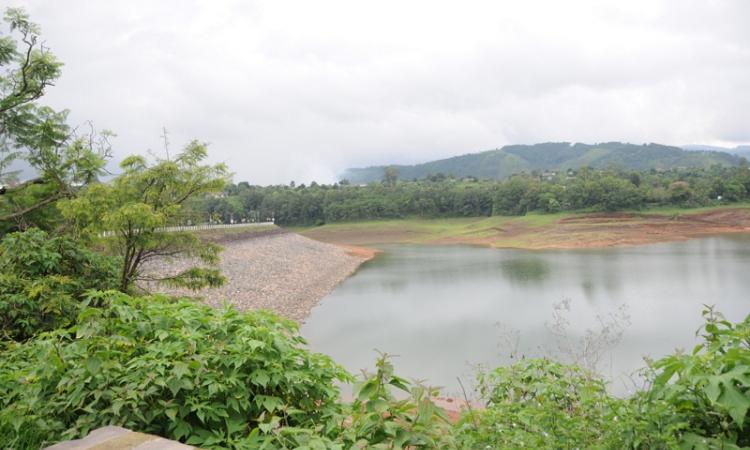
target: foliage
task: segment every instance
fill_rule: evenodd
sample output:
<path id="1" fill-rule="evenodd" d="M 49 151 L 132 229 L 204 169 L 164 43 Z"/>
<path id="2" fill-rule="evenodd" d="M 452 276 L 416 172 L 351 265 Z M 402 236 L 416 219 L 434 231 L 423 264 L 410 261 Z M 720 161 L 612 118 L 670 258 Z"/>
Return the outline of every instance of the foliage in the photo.
<path id="1" fill-rule="evenodd" d="M 575 365 L 565 365 L 542 359 L 524 360 L 509 367 L 501 367 L 480 375 L 478 386 L 486 401 L 486 408 L 465 416 L 457 431 L 458 442 L 465 448 L 631 448 L 737 449 L 750 446 L 749 424 L 750 392 L 750 316 L 735 325 L 709 309 L 705 311 L 704 340 L 690 355 L 674 354 L 653 362 L 645 373 L 650 387 L 626 399 L 613 397 L 606 392 L 604 382 L 597 376 Z"/>
<path id="2" fill-rule="evenodd" d="M 617 402 L 607 394 L 604 383 L 594 375 L 576 366 L 569 366 L 542 359 L 524 360 L 509 367 L 500 367 L 488 373 L 481 374 L 479 380 L 480 391 L 487 400 L 486 409 L 473 415 L 466 416 L 459 438 L 464 448 L 605 448 L 606 437 L 605 430 L 609 422 L 610 402 Z"/>
<path id="3" fill-rule="evenodd" d="M 35 448 L 63 439 L 77 438 L 102 425 L 119 425 L 208 448 L 267 449 L 353 449 L 452 448 L 451 425 L 431 400 L 437 390 L 410 383 L 393 374 L 393 368 L 384 355 L 377 363 L 377 373 L 362 380 L 355 390 L 356 400 L 350 405 L 339 403 L 336 382 L 351 382 L 354 378 L 327 357 L 307 351 L 294 323 L 264 312 L 241 313 L 231 308 L 217 310 L 185 300 L 172 301 L 161 297 L 132 297 L 113 291 L 89 294 L 88 303 L 100 305 L 82 310 L 74 327 L 44 334 L 22 345 L 12 345 L 0 354 L 4 363 L 0 368 L 0 439 L 11 448 Z M 388 389 L 394 388 L 410 395 L 405 399 L 395 399 Z"/>
<path id="4" fill-rule="evenodd" d="M 439 174 L 415 181 L 396 181 L 360 186 L 345 184 L 253 187 L 245 182 L 227 186 L 223 197 L 207 196 L 189 204 L 195 219 L 210 217 L 223 222 L 252 221 L 274 218 L 280 225 L 319 225 L 327 223 L 416 217 L 423 218 L 450 217 L 477 217 L 495 215 L 523 215 L 533 211 L 548 213 L 563 211 L 621 211 L 668 205 L 691 207 L 747 200 L 750 192 L 750 170 L 744 165 L 733 167 L 716 166 L 705 169 L 684 169 L 669 171 L 628 172 L 585 168 L 575 171 L 519 174 L 502 181 L 467 179 L 460 180 Z"/>
<path id="5" fill-rule="evenodd" d="M 282 427 L 274 428 L 266 436 L 258 435 L 252 447 L 271 450 L 294 449 L 392 449 L 396 450 L 411 449 L 457 448 L 454 443 L 452 426 L 441 409 L 437 408 L 431 398 L 438 394 L 436 389 L 425 387 L 418 383 L 412 383 L 393 374 L 393 367 L 387 355 L 381 355 L 376 364 L 377 370 L 375 374 L 369 375 L 365 374 L 362 380 L 355 385 L 354 400 L 351 404 L 342 404 L 338 417 L 338 426 L 331 428 L 319 426 L 314 428 Z M 394 388 L 406 397 L 398 400 L 391 392 Z"/>
<path id="6" fill-rule="evenodd" d="M 397 182 L 399 175 L 398 169 L 394 166 L 389 166 L 384 169 L 383 182 L 386 186 L 394 187 Z"/>
<path id="7" fill-rule="evenodd" d="M 418 383 L 413 384 L 402 378 L 395 375 L 393 366 L 386 355 L 381 355 L 376 364 L 377 369 L 376 374 L 364 380 L 355 387 L 355 397 L 350 410 L 351 424 L 343 432 L 343 440 L 346 448 L 359 449 L 380 449 L 455 448 L 452 438 L 452 428 L 444 411 L 432 403 L 432 397 L 438 396 L 438 390 L 426 387 Z M 393 388 L 408 396 L 401 400 L 396 399 L 389 390 Z"/>
<path id="8" fill-rule="evenodd" d="M 750 316 L 743 321 L 735 324 L 728 321 L 708 307 L 704 312 L 703 342 L 695 348 L 691 354 L 674 354 L 651 364 L 653 385 L 645 395 L 645 400 L 650 404 L 665 402 L 673 406 L 672 419 L 687 422 L 687 431 L 683 439 L 699 448 L 705 448 L 704 442 L 712 443 L 723 448 L 750 447 L 750 363 Z"/>
<path id="9" fill-rule="evenodd" d="M 142 156 L 131 156 L 121 163 L 122 173 L 109 184 L 94 184 L 83 190 L 78 197 L 60 204 L 64 217 L 70 221 L 81 235 L 95 240 L 105 234 L 104 243 L 117 255 L 124 259 L 120 277 L 120 290 L 126 292 L 132 289 L 135 282 L 145 278 L 140 270 L 143 264 L 156 258 L 185 256 L 194 257 L 207 264 L 215 264 L 218 260 L 219 246 L 203 242 L 192 233 L 164 230 L 168 226 L 179 225 L 183 215 L 183 204 L 198 195 L 221 190 L 227 176 L 226 167 L 221 164 L 212 166 L 200 164 L 207 156 L 206 145 L 193 140 L 172 160 L 158 160 L 151 166 Z M 174 285 L 185 286 L 196 289 L 201 287 L 221 285 L 223 279 L 215 268 L 191 268 L 174 276 L 158 279 Z"/>
<path id="10" fill-rule="evenodd" d="M 0 132 L 5 140 L 8 136 L 29 136 L 27 114 L 34 113 L 31 103 L 41 97 L 47 88 L 59 77 L 61 64 L 40 42 L 40 28 L 29 20 L 28 16 L 21 8 L 8 8 L 5 12 L 4 20 L 8 25 L 10 34 L 0 36 L 0 67 L 3 71 L 0 75 Z M 18 33 L 19 38 L 14 38 L 10 33 Z"/>
<path id="11" fill-rule="evenodd" d="M 77 187 L 90 183 L 103 173 L 105 163 L 109 153 L 108 132 L 96 133 L 92 129 L 88 135 L 80 136 L 66 124 L 68 111 L 57 111 L 35 103 L 60 75 L 61 64 L 41 42 L 39 26 L 31 22 L 22 8 L 8 8 L 4 16 L 11 33 L 0 35 L 0 185 L 11 184 L 0 194 L 0 234 L 17 229 L 23 229 L 33 226 L 53 229 L 61 220 L 52 206 L 57 200 L 74 196 Z M 18 172 L 9 171 L 17 160 L 25 160 L 34 177 L 21 183 L 17 182 Z M 14 39 L 13 32 L 20 37 Z"/>
<path id="12" fill-rule="evenodd" d="M 117 279 L 116 261 L 89 251 L 75 241 L 65 237 L 50 237 L 46 232 L 36 229 L 31 229 L 25 232 L 8 234 L 0 242 L 0 339 L 24 340 L 40 332 L 69 325 L 77 315 L 86 291 L 93 289 L 108 289 L 114 287 Z"/>
<path id="13" fill-rule="evenodd" d="M 217 310 L 185 300 L 171 302 L 162 298 L 135 298 L 115 292 L 92 294 L 89 301 L 109 305 L 104 308 L 85 308 L 73 328 L 45 334 L 23 345 L 15 345 L 3 352 L 0 370 L 0 439 L 12 448 L 18 438 L 29 437 L 24 430 L 34 429 L 45 443 L 82 436 L 96 427 L 113 424 L 188 442 L 206 448 L 252 448 L 259 435 L 282 427 L 330 429 L 338 425 L 338 391 L 333 382 L 350 380 L 350 376 L 327 357 L 307 351 L 294 323 L 263 312 L 243 314 L 231 308 Z"/>

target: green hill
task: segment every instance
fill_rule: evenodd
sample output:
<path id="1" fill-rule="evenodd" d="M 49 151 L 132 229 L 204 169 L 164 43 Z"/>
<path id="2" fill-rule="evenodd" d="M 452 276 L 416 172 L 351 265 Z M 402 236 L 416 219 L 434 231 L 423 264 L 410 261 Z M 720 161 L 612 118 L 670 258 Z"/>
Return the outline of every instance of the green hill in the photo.
<path id="1" fill-rule="evenodd" d="M 584 166 L 596 168 L 617 168 L 627 170 L 669 169 L 684 167 L 708 167 L 715 164 L 726 166 L 738 165 L 742 157 L 723 152 L 713 151 L 686 151 L 677 147 L 654 144 L 637 145 L 617 142 L 594 144 L 559 142 L 561 143 L 543 143 L 532 145 L 510 145 L 499 149 L 469 154 L 413 165 L 393 165 L 398 171 L 400 179 L 412 179 L 440 173 L 461 177 L 471 176 L 484 179 L 501 179 L 523 171 L 542 170 L 577 169 Z M 382 180 L 386 166 L 370 166 L 372 167 L 347 169 L 342 177 L 356 184 Z"/>

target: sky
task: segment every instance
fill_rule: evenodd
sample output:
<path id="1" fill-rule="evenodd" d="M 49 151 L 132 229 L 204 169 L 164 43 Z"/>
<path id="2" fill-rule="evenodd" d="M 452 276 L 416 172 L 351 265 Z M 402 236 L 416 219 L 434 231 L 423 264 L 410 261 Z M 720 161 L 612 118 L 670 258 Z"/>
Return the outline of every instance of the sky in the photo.
<path id="1" fill-rule="evenodd" d="M 168 131 L 169 149 L 173 153 L 193 139 L 209 142 L 210 161 L 227 163 L 238 181 L 261 185 L 336 181 L 345 168 L 394 163 L 408 164 L 518 144 L 555 141 L 733 145 L 750 143 L 750 0 L 491 1 L 387 0 L 158 1 L 4 0 L 4 5 L 22 6 L 41 27 L 45 44 L 65 63 L 63 74 L 41 103 L 71 110 L 70 121 L 75 125 L 91 120 L 96 128 L 112 130 L 115 161 L 134 153 L 164 154 L 163 127 Z"/>

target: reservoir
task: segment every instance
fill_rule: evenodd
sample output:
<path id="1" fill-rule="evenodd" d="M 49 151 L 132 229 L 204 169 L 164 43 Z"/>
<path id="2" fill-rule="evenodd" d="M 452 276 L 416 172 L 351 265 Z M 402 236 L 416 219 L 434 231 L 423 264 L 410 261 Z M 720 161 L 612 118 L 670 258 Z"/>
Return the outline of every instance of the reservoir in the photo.
<path id="1" fill-rule="evenodd" d="M 477 365 L 492 367 L 511 363 L 519 358 L 545 356 L 566 362 L 576 360 L 594 368 L 609 381 L 613 392 L 627 393 L 640 383 L 635 371 L 646 366 L 643 357 L 659 358 L 680 348 L 689 352 L 699 340 L 695 333 L 703 322 L 701 313 L 705 305 L 713 305 L 731 321 L 740 321 L 750 312 L 750 235 L 732 235 L 672 243 L 603 249 L 529 251 L 461 246 L 391 245 L 374 246 L 384 251 L 330 293 L 312 312 L 301 330 L 313 350 L 326 353 L 352 372 L 372 368 L 378 351 L 396 355 L 393 360 L 399 375 L 424 380 L 432 386 L 442 386 L 445 395 L 459 394 L 458 376 L 466 387 L 472 386 Z"/>

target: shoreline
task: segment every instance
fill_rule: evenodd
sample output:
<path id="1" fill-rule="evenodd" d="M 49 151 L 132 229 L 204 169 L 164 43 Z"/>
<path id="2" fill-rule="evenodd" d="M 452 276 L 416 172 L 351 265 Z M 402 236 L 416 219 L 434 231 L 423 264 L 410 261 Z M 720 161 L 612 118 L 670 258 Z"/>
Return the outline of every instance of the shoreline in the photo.
<path id="1" fill-rule="evenodd" d="M 225 248 L 220 255 L 219 269 L 228 280 L 224 286 L 193 291 L 150 284 L 143 286 L 147 290 L 171 295 L 196 298 L 211 306 L 220 307 L 226 303 L 242 311 L 264 309 L 300 323 L 304 322 L 315 306 L 337 286 L 354 273 L 365 262 L 373 258 L 378 250 L 355 246 L 339 246 L 316 241 L 274 226 L 274 229 L 259 233 L 241 233 L 225 236 L 219 233 L 209 239 Z M 146 274 L 171 275 L 197 264 L 195 260 L 188 259 L 168 260 L 164 259 L 150 264 L 144 268 Z"/>
<path id="2" fill-rule="evenodd" d="M 713 208 L 674 214 L 658 213 L 570 213 L 508 217 L 501 216 L 455 219 L 399 220 L 335 224 L 292 231 L 274 226 L 252 231 L 199 233 L 200 237 L 224 246 L 219 267 L 227 278 L 227 284 L 219 288 L 206 289 L 197 292 L 149 284 L 144 287 L 150 291 L 197 298 L 212 306 L 218 307 L 226 303 L 243 310 L 266 309 L 301 324 L 329 293 L 358 270 L 362 264 L 375 258 L 382 251 L 374 247 L 380 244 L 470 245 L 486 247 L 532 250 L 565 249 L 591 249 L 652 244 L 679 241 L 716 235 L 750 232 L 750 206 L 730 208 Z M 195 260 L 163 260 L 145 267 L 146 273 L 165 275 L 173 274 L 195 264 Z"/>
<path id="3" fill-rule="evenodd" d="M 345 251 L 348 255 L 356 257 L 362 259 L 362 263 L 369 261 L 375 258 L 378 254 L 382 253 L 382 250 L 375 248 L 371 247 L 359 246 L 343 244 L 333 244 Z"/>
<path id="4" fill-rule="evenodd" d="M 530 250 L 565 249 L 590 249 L 644 245 L 680 241 L 711 236 L 750 232 L 750 207 L 735 207 L 693 211 L 689 210 L 675 214 L 653 213 L 591 213 L 532 215 L 517 217 L 499 216 L 457 219 L 411 219 L 334 224 L 298 230 L 300 234 L 322 242 L 347 246 L 368 246 L 380 244 L 416 244 L 439 245 L 452 244 L 475 245 L 486 247 Z"/>

